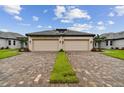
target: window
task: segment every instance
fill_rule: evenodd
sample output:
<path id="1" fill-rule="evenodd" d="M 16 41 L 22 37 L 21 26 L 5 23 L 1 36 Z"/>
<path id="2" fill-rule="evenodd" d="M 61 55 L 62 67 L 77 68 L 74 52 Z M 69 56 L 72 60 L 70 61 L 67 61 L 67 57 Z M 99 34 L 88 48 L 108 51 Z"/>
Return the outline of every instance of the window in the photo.
<path id="1" fill-rule="evenodd" d="M 108 39 L 106 42 L 106 46 L 108 46 Z"/>
<path id="2" fill-rule="evenodd" d="M 112 39 L 110 42 L 111 47 L 113 44 Z"/>
<path id="3" fill-rule="evenodd" d="M 11 40 L 10 41 L 9 39 L 8 44 L 11 45 Z"/>
<path id="4" fill-rule="evenodd" d="M 14 45 L 16 45 L 16 41 L 14 39 L 13 44 Z"/>

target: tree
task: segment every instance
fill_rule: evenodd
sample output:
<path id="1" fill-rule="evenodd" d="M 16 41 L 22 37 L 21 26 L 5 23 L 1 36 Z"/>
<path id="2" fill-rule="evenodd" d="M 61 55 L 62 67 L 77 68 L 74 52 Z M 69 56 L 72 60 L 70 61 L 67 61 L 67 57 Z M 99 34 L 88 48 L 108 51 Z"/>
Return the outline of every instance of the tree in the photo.
<path id="1" fill-rule="evenodd" d="M 24 44 L 28 45 L 27 44 L 27 40 L 28 41 L 27 37 L 22 37 L 20 38 L 21 48 L 24 48 Z"/>
<path id="2" fill-rule="evenodd" d="M 94 42 L 97 43 L 98 43 L 98 49 L 101 50 L 101 42 L 104 41 L 105 41 L 106 37 L 101 36 L 97 34 L 94 38 Z"/>

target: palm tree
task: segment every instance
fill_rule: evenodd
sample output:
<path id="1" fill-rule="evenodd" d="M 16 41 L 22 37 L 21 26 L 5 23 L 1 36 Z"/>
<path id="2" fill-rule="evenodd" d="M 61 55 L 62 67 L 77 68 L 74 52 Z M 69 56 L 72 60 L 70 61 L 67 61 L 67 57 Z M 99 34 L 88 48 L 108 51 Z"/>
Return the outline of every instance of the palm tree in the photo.
<path id="1" fill-rule="evenodd" d="M 101 50 L 101 43 L 103 40 L 104 42 L 106 38 L 97 34 L 94 38 L 94 42 L 97 43 L 98 43 L 98 49 Z"/>
<path id="2" fill-rule="evenodd" d="M 22 37 L 20 38 L 21 48 L 24 48 L 24 44 L 28 45 L 27 44 L 27 37 Z"/>

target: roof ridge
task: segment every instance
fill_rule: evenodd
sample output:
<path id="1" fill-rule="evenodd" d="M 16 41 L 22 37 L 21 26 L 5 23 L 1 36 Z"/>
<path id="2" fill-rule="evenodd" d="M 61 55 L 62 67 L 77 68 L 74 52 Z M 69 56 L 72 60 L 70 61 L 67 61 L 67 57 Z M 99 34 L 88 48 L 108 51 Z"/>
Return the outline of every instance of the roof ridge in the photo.
<path id="1" fill-rule="evenodd" d="M 58 31 L 54 29 L 52 30 L 48 30 L 35 32 L 25 34 L 28 36 L 31 35 L 39 35 L 37 36 L 42 35 L 48 35 L 46 36 L 54 35 L 68 35 L 72 36 L 76 35 L 80 36 L 78 35 L 88 35 L 86 36 L 90 35 L 88 36 L 94 36 L 96 34 L 92 34 L 87 32 L 82 32 L 74 30 L 67 29 L 63 34 L 62 33 L 60 29 L 60 33 L 52 33 Z"/>
<path id="2" fill-rule="evenodd" d="M 17 37 L 21 37 L 25 36 L 19 33 L 13 32 L 1 32 L 0 35 L 1 38 L 11 38 L 16 39 Z"/>

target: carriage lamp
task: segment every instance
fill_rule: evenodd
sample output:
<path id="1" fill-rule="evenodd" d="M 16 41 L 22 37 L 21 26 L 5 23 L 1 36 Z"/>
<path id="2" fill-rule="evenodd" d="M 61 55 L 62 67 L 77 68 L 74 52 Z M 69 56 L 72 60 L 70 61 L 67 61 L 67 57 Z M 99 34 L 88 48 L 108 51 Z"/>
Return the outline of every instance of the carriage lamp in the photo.
<path id="1" fill-rule="evenodd" d="M 93 43 L 93 41 L 90 41 L 90 43 Z"/>

